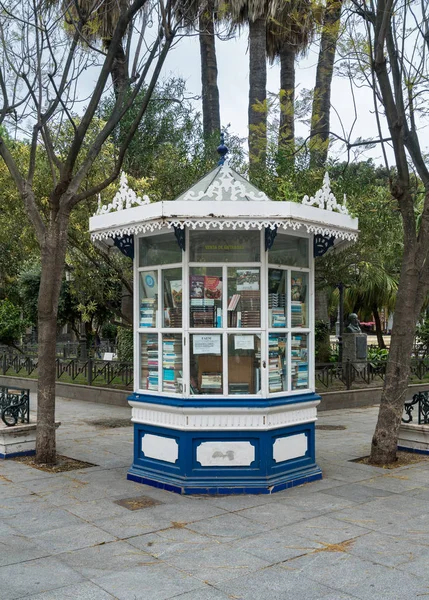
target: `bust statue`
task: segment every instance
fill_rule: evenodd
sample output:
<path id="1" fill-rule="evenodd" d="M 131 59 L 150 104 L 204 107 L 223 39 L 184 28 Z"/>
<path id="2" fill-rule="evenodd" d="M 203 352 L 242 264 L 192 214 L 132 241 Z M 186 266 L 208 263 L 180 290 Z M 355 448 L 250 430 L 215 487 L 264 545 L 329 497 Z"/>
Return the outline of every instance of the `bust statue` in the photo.
<path id="1" fill-rule="evenodd" d="M 357 314 L 353 313 L 351 313 L 348 318 L 348 324 L 346 328 L 346 332 L 349 333 L 361 333 L 361 330 Z"/>

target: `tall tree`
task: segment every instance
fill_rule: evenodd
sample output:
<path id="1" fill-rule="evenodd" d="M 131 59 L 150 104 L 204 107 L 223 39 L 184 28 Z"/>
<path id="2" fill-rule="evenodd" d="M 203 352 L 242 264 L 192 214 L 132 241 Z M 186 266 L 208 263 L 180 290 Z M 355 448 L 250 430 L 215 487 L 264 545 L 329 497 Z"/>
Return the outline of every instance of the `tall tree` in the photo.
<path id="1" fill-rule="evenodd" d="M 27 165 L 23 167 L 14 158 L 8 137 L 0 135 L 0 154 L 13 178 L 37 237 L 41 253 L 41 281 L 38 305 L 39 367 L 36 455 L 39 462 L 53 463 L 56 459 L 55 430 L 55 351 L 58 302 L 64 268 L 67 243 L 67 232 L 71 213 L 77 205 L 106 188 L 118 176 L 128 146 L 144 114 L 164 62 L 177 30 L 169 3 L 154 3 L 152 17 L 158 24 L 157 32 L 147 43 L 145 54 L 139 59 L 137 55 L 138 75 L 130 93 L 120 90 L 109 118 L 102 122 L 94 140 L 91 130 L 111 73 L 118 49 L 137 15 L 146 4 L 146 0 L 133 0 L 128 8 L 122 5 L 107 52 L 101 52 L 96 46 L 88 47 L 84 32 L 94 15 L 91 8 L 67 13 L 67 28 L 71 35 L 57 25 L 63 14 L 57 4 L 33 4 L 23 0 L 3 2 L 0 23 L 2 42 L 0 50 L 0 124 L 26 132 L 30 123 L 29 139 L 30 153 Z M 102 160 L 103 150 L 143 87 L 145 95 L 135 118 L 123 136 L 111 169 L 102 171 L 102 176 L 94 185 L 86 185 L 88 175 L 97 160 Z M 39 201 L 35 193 L 34 184 L 36 165 L 35 157 L 39 148 L 43 148 L 49 162 L 51 183 L 48 197 Z M 95 75 L 94 87 L 82 110 L 78 93 L 83 85 L 86 72 L 90 67 Z M 73 128 L 72 140 L 65 147 L 57 141 L 64 126 Z"/>
<path id="2" fill-rule="evenodd" d="M 251 2 L 247 0 L 232 0 L 228 2 L 220 0 L 219 12 L 222 17 L 230 21 L 233 28 L 247 24 L 249 28 L 249 90 L 248 123 L 249 170 L 251 179 L 265 164 L 267 143 L 267 96 L 266 92 L 267 70 L 266 58 L 267 20 L 269 9 L 269 0 L 260 0 L 256 2 Z"/>
<path id="3" fill-rule="evenodd" d="M 342 6 L 342 0 L 326 0 L 326 5 L 324 12 L 315 84 L 312 108 L 310 140 L 310 167 L 324 167 L 328 154 L 330 123 L 331 95 L 331 88 L 336 50 L 340 29 L 340 22 Z"/>
<path id="4" fill-rule="evenodd" d="M 426 139 L 423 127 L 429 96 L 427 83 L 429 74 L 427 24 L 429 20 L 429 2 L 413 0 L 403 3 L 393 0 L 379 0 L 370 4 L 354 0 L 348 26 L 352 28 L 349 39 L 350 59 L 354 60 L 353 82 L 369 84 L 373 91 L 375 117 L 378 128 L 377 140 L 381 145 L 386 165 L 394 164 L 394 169 L 389 168 L 390 188 L 395 208 L 401 214 L 403 233 L 403 250 L 389 356 L 377 424 L 372 441 L 371 460 L 372 464 L 385 464 L 396 459 L 398 434 L 409 380 L 411 358 L 416 324 L 429 289 L 429 170 L 423 144 Z M 415 207 L 419 198 L 424 198 L 421 218 L 416 220 Z M 393 151 L 393 159 L 389 156 L 384 146 L 386 136 Z M 383 119 L 388 127 L 388 135 L 382 130 Z M 366 33 L 365 39 L 360 38 L 363 26 Z"/>
<path id="5" fill-rule="evenodd" d="M 288 2 L 284 0 L 276 0 L 271 3 L 270 10 L 270 16 L 267 22 L 267 56 L 272 64 L 278 57 L 280 61 L 280 104 L 279 149 L 293 156 L 294 148 L 295 130 L 294 126 L 295 116 L 294 106 L 295 102 L 295 63 L 297 56 L 305 51 L 312 40 L 315 24 L 312 9 L 312 0 L 295 0 Z"/>
<path id="6" fill-rule="evenodd" d="M 199 35 L 201 66 L 202 96 L 203 122 L 203 127 L 204 137 L 207 138 L 217 133 L 220 133 L 221 128 L 219 91 L 217 81 L 218 73 L 215 40 L 215 33 L 214 16 L 215 4 L 214 0 L 205 0 L 205 3 L 200 11 L 199 20 Z"/>
<path id="7" fill-rule="evenodd" d="M 203 132 L 206 139 L 216 133 L 221 133 L 219 91 L 217 81 L 218 74 L 215 38 L 215 18 L 216 0 L 175 0 L 175 10 L 178 17 L 186 26 L 188 31 L 198 31 L 200 48 L 200 56 L 202 91 Z"/>

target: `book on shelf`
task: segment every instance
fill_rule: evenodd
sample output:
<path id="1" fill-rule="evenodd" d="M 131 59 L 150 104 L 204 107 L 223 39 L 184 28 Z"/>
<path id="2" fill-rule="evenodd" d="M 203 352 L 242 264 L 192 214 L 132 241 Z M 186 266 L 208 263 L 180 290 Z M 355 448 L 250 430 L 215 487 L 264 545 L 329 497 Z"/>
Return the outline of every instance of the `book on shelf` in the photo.
<path id="1" fill-rule="evenodd" d="M 303 282 L 303 277 L 291 277 L 291 301 L 297 301 L 304 302 L 306 297 L 306 286 Z"/>
<path id="2" fill-rule="evenodd" d="M 271 308 L 273 309 L 269 309 L 269 311 L 271 327 L 275 328 L 276 327 L 282 327 L 282 328 L 286 327 L 286 317 L 285 313 L 284 308 Z"/>
<path id="3" fill-rule="evenodd" d="M 172 299 L 172 304 L 174 308 L 177 308 L 182 306 L 182 280 L 172 280 L 169 282 L 170 286 L 171 293 Z"/>
<path id="4" fill-rule="evenodd" d="M 206 389 L 221 390 L 222 386 L 222 373 L 210 372 L 208 373 L 206 372 L 201 374 L 201 389 Z"/>
<path id="5" fill-rule="evenodd" d="M 221 300 L 222 296 L 222 280 L 220 277 L 210 276 L 204 276 L 204 298 L 207 299 L 217 300 Z"/>
<path id="6" fill-rule="evenodd" d="M 158 292 L 157 273 L 154 271 L 149 271 L 147 272 L 142 272 L 141 279 L 143 287 L 144 294 L 146 298 L 154 298 L 157 296 Z"/>
<path id="7" fill-rule="evenodd" d="M 242 291 L 255 291 L 259 290 L 259 269 L 236 269 L 236 286 L 237 292 Z"/>
<path id="8" fill-rule="evenodd" d="M 229 394 L 249 394 L 249 384 L 247 383 L 230 383 L 229 386 Z"/>
<path id="9" fill-rule="evenodd" d="M 233 311 L 236 310 L 238 303 L 240 299 L 240 294 L 234 294 L 230 299 L 227 310 L 229 311 Z"/>
<path id="10" fill-rule="evenodd" d="M 139 321 L 140 327 L 156 327 L 157 297 L 154 298 L 142 298 L 140 304 L 140 312 Z"/>
<path id="11" fill-rule="evenodd" d="M 190 299 L 203 299 L 204 295 L 204 283 L 205 275 L 190 275 Z"/>

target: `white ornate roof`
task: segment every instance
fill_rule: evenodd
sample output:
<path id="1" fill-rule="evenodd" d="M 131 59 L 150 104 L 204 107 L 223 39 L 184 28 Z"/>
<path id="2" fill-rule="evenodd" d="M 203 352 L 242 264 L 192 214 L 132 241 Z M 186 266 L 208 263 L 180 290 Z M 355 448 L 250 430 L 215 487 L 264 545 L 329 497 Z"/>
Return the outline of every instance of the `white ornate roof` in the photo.
<path id="1" fill-rule="evenodd" d="M 100 205 L 98 211 L 90 220 L 90 231 L 93 239 L 98 240 L 156 231 L 165 228 L 177 227 L 181 228 L 228 229 L 248 229 L 277 228 L 285 230 L 301 231 L 305 234 L 318 234 L 335 237 L 337 240 L 356 241 L 358 233 L 358 220 L 350 216 L 345 205 L 338 204 L 330 189 L 329 176 L 325 176 L 323 188 L 311 198 L 305 196 L 301 204 L 287 201 L 273 201 L 225 164 L 213 170 L 175 200 L 149 203 L 147 197 L 142 201 L 126 189 L 126 180 L 121 181 L 120 201 L 104 206 Z M 140 205 L 133 207 L 129 205 L 135 202 Z"/>
<path id="2" fill-rule="evenodd" d="M 265 193 L 261 191 L 224 163 L 222 166 L 219 166 L 206 175 L 193 186 L 177 198 L 176 201 L 224 201 L 228 202 L 233 201 L 270 201 Z"/>

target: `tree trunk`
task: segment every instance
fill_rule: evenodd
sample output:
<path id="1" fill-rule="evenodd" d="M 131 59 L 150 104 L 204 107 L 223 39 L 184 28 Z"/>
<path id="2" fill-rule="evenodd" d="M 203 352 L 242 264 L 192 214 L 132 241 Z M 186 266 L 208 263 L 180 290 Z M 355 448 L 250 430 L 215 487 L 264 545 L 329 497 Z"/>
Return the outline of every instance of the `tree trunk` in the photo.
<path id="1" fill-rule="evenodd" d="M 395 318 L 392 332 L 388 363 L 386 369 L 386 376 L 382 394 L 377 424 L 372 440 L 370 460 L 372 464 L 383 465 L 396 460 L 398 434 L 409 381 L 410 369 L 410 359 L 412 351 L 416 324 L 421 308 L 419 284 L 419 272 L 415 265 L 415 248 L 405 248 L 400 280 L 395 307 Z"/>
<path id="2" fill-rule="evenodd" d="M 312 108 L 310 140 L 310 168 L 323 167 L 327 160 L 329 140 L 331 96 L 331 87 L 336 49 L 339 34 L 342 0 L 327 0 L 320 46 Z"/>
<path id="3" fill-rule="evenodd" d="M 258 166 L 264 167 L 265 163 L 267 139 L 266 125 L 267 121 L 266 98 L 266 80 L 267 76 L 266 65 L 266 17 L 261 17 L 252 22 L 249 19 L 249 107 L 248 112 L 249 134 L 249 169 L 251 178 Z"/>
<path id="4" fill-rule="evenodd" d="M 127 322 L 123 325 L 128 325 L 132 327 L 134 319 L 133 318 L 133 295 L 130 291 L 127 286 L 123 284 L 122 286 L 121 307 L 121 314 L 123 318 Z"/>
<path id="5" fill-rule="evenodd" d="M 111 74 L 114 92 L 116 98 L 118 97 L 120 90 L 129 85 L 129 78 L 127 61 L 124 49 L 121 42 L 118 46 L 117 50 L 112 66 L 110 74 Z M 110 45 L 110 40 L 105 40 L 104 43 L 107 51 Z"/>
<path id="6" fill-rule="evenodd" d="M 383 336 L 382 332 L 381 321 L 377 306 L 375 304 L 372 308 L 372 310 L 374 317 L 375 322 L 377 339 L 378 347 L 381 349 L 386 349 L 386 347 Z"/>
<path id="7" fill-rule="evenodd" d="M 331 356 L 330 335 L 330 321 L 328 307 L 328 300 L 329 294 L 327 289 L 315 289 L 315 319 L 317 331 L 317 358 L 319 362 L 328 362 Z M 326 324 L 326 330 L 322 331 L 320 327 L 318 328 L 318 322 L 322 322 Z"/>
<path id="8" fill-rule="evenodd" d="M 61 218 L 58 214 L 46 234 L 46 238 L 41 249 L 41 277 L 38 302 L 38 372 L 37 419 L 36 446 L 36 462 L 52 464 L 56 462 L 55 408 L 56 352 L 57 320 L 58 304 L 64 268 L 67 242 L 67 233 L 68 217 L 63 214 Z"/>
<path id="9" fill-rule="evenodd" d="M 280 85 L 281 89 L 280 94 L 280 113 L 279 144 L 279 150 L 284 151 L 287 157 L 294 158 L 294 113 L 295 91 L 295 52 L 293 48 L 285 46 L 280 53 Z"/>
<path id="10" fill-rule="evenodd" d="M 220 117 L 220 112 L 219 91 L 217 81 L 218 74 L 215 41 L 214 24 L 213 20 L 214 4 L 213 0 L 209 0 L 206 9 L 201 13 L 199 21 L 199 32 L 201 64 L 202 98 L 203 120 L 203 129 L 204 137 L 206 138 L 217 132 L 220 133 L 221 126 Z"/>

